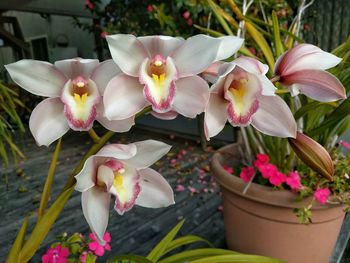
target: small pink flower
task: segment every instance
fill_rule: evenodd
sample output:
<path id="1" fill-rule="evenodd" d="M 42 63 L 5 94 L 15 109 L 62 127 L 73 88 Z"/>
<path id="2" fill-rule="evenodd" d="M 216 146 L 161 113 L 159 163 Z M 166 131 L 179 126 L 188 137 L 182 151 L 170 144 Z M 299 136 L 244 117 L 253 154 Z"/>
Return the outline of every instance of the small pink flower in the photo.
<path id="1" fill-rule="evenodd" d="M 190 12 L 189 11 L 185 11 L 182 15 L 184 19 L 188 20 L 190 17 Z"/>
<path id="2" fill-rule="evenodd" d="M 292 171 L 294 172 L 290 172 L 287 177 L 286 180 L 287 185 L 289 185 L 292 190 L 297 190 L 297 191 L 301 189 L 302 185 L 301 184 L 300 177 L 297 171 Z"/>
<path id="3" fill-rule="evenodd" d="M 268 163 L 266 164 L 262 164 L 257 167 L 260 172 L 261 173 L 263 178 L 267 179 L 278 172 L 278 170 L 276 166 L 272 164 Z"/>
<path id="4" fill-rule="evenodd" d="M 269 156 L 265 154 L 257 154 L 256 156 L 256 160 L 254 162 L 254 166 L 258 168 L 261 165 L 267 164 L 269 161 Z"/>
<path id="5" fill-rule="evenodd" d="M 340 144 L 347 149 L 350 150 L 350 143 L 345 141 L 340 141 Z"/>
<path id="6" fill-rule="evenodd" d="M 331 193 L 329 189 L 327 188 L 321 188 L 317 189 L 314 193 L 314 198 L 321 204 L 325 204 L 327 201 Z"/>
<path id="7" fill-rule="evenodd" d="M 240 178 L 245 182 L 249 182 L 254 175 L 255 173 L 255 171 L 253 167 L 244 167 L 241 172 L 240 174 Z"/>
<path id="8" fill-rule="evenodd" d="M 69 254 L 69 249 L 67 248 L 62 248 L 62 246 L 60 244 L 53 248 L 49 248 L 46 253 L 42 256 L 42 262 L 45 263 L 67 263 L 67 258 Z"/>
<path id="9" fill-rule="evenodd" d="M 105 37 L 109 34 L 105 31 L 103 31 L 102 33 L 101 31 L 100 37 L 103 38 L 107 38 Z"/>
<path id="10" fill-rule="evenodd" d="M 153 12 L 154 10 L 153 6 L 152 5 L 148 5 L 147 8 L 148 13 L 149 12 Z"/>
<path id="11" fill-rule="evenodd" d="M 198 192 L 197 189 L 191 186 L 188 186 L 188 190 L 192 193 L 193 193 L 193 194 Z"/>
<path id="12" fill-rule="evenodd" d="M 194 25 L 193 24 L 193 22 L 191 18 L 190 18 L 187 20 L 187 24 L 190 26 Z"/>
<path id="13" fill-rule="evenodd" d="M 181 184 L 177 185 L 176 191 L 179 192 L 183 192 L 185 189 L 186 188 L 182 185 Z"/>
<path id="14" fill-rule="evenodd" d="M 282 183 L 286 182 L 286 175 L 278 171 L 276 172 L 271 174 L 270 178 L 269 176 L 269 181 L 272 185 L 276 186 L 280 186 Z"/>
<path id="15" fill-rule="evenodd" d="M 110 251 L 111 249 L 109 243 L 111 240 L 111 238 L 110 233 L 106 232 L 103 237 L 103 239 L 105 242 L 105 244 L 104 245 L 100 245 L 96 237 L 93 233 L 90 233 L 89 237 L 93 241 L 89 243 L 89 248 L 95 255 L 99 256 L 103 256 L 105 251 L 106 250 Z"/>
<path id="16" fill-rule="evenodd" d="M 226 165 L 223 166 L 223 167 L 225 171 L 229 173 L 229 174 L 233 174 L 233 168 Z"/>
<path id="17" fill-rule="evenodd" d="M 223 205 L 219 205 L 217 209 L 219 212 L 223 212 L 223 209 L 224 211 Z"/>

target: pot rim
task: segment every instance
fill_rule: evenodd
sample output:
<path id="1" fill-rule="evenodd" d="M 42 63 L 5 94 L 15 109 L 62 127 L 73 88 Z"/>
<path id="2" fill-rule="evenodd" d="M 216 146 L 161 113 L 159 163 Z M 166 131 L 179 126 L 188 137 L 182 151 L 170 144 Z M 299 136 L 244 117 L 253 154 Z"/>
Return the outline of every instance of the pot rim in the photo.
<path id="1" fill-rule="evenodd" d="M 220 148 L 220 152 L 214 153 L 211 163 L 212 173 L 215 178 L 220 185 L 222 187 L 244 198 L 261 203 L 285 208 L 292 208 L 290 209 L 305 207 L 311 203 L 312 197 L 306 198 L 299 202 L 295 201 L 297 195 L 291 191 L 283 189 L 284 190 L 272 190 L 272 187 L 265 186 L 254 183 L 251 184 L 246 194 L 242 193 L 246 185 L 246 183 L 238 177 L 230 174 L 222 166 L 224 152 L 234 152 L 234 149 L 237 149 L 237 159 L 240 159 L 238 148 L 243 145 L 239 143 L 233 143 Z M 336 208 L 343 206 L 343 204 L 327 204 L 323 205 L 313 202 L 312 206 L 312 210 L 322 210 Z"/>

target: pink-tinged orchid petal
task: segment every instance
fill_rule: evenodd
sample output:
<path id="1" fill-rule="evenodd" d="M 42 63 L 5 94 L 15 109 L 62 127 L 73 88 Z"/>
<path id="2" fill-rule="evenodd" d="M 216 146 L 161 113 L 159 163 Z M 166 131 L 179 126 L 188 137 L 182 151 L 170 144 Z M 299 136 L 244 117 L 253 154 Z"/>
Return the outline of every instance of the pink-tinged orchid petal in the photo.
<path id="1" fill-rule="evenodd" d="M 283 99 L 278 96 L 261 96 L 259 99 L 259 107 L 256 113 L 252 117 L 252 124 L 256 129 L 265 134 L 284 138 L 289 137 L 295 138 L 297 129 L 296 123 L 292 114 L 288 106 Z"/>
<path id="2" fill-rule="evenodd" d="M 111 80 L 108 84 L 103 97 L 103 100 L 105 108 L 105 115 L 108 119 L 113 120 L 121 120 L 129 118 L 133 116 L 147 106 L 150 103 L 144 98 L 143 91 L 143 86 L 139 83 L 138 79 L 124 74 L 119 74 Z"/>
<path id="3" fill-rule="evenodd" d="M 143 45 L 148 51 L 151 57 L 153 57 L 160 54 L 165 57 L 169 56 L 168 55 L 186 41 L 182 38 L 176 38 L 168 36 L 142 36 L 144 37 L 139 37 L 137 38 Z"/>
<path id="4" fill-rule="evenodd" d="M 98 239 L 100 244 L 104 244 L 106 242 L 102 239 L 107 228 L 109 216 L 109 211 L 110 201 L 111 197 L 109 193 L 104 191 L 102 188 L 94 187 L 82 193 L 82 205 L 83 213 L 92 231 Z"/>
<path id="5" fill-rule="evenodd" d="M 257 110 L 259 106 L 259 98 L 261 94 L 261 90 L 262 88 L 261 84 L 256 76 L 245 71 L 238 67 L 235 67 L 232 73 L 228 74 L 225 81 L 225 91 L 224 98 L 230 102 L 227 108 L 228 119 L 232 126 L 246 126 L 250 124 L 253 115 Z"/>
<path id="6" fill-rule="evenodd" d="M 133 116 L 129 118 L 122 120 L 108 120 L 104 115 L 104 108 L 102 103 L 100 103 L 97 107 L 97 115 L 96 120 L 103 126 L 107 129 L 116 132 L 126 132 L 130 130 L 131 128 L 135 123 L 135 117 Z"/>
<path id="7" fill-rule="evenodd" d="M 96 170 L 98 166 L 98 164 L 103 163 L 104 159 L 103 157 L 90 156 L 85 162 L 83 167 L 80 172 L 76 175 L 75 176 L 77 183 L 76 181 L 75 190 L 78 191 L 83 192 L 95 186 L 96 182 Z"/>
<path id="8" fill-rule="evenodd" d="M 73 79 L 79 76 L 81 76 L 87 79 L 88 79 L 96 67 L 98 66 L 99 62 L 97 59 L 89 59 L 75 58 L 73 59 L 69 59 L 57 61 L 54 63 L 55 67 L 65 74 L 68 79 Z"/>
<path id="9" fill-rule="evenodd" d="M 298 91 L 315 100 L 325 102 L 329 102 L 347 98 L 346 97 L 346 92 L 344 87 L 340 81 L 336 77 L 329 73 L 325 71 L 315 70 L 302 70 L 289 75 L 283 76 L 280 82 L 285 85 L 291 86 L 297 94 Z"/>
<path id="10" fill-rule="evenodd" d="M 217 39 L 221 40 L 221 42 L 216 56 L 215 61 L 223 60 L 228 58 L 238 51 L 242 45 L 244 41 L 244 39 L 233 36 L 224 36 Z"/>
<path id="11" fill-rule="evenodd" d="M 224 62 L 220 61 L 217 61 L 212 64 L 205 70 L 201 73 L 201 76 L 207 81 L 211 83 L 215 83 L 218 80 L 219 70 L 221 66 Z"/>
<path id="12" fill-rule="evenodd" d="M 221 40 L 209 36 L 203 35 L 197 35 L 187 39 L 186 42 L 174 51 L 171 55 L 177 67 L 178 71 L 179 77 L 184 77 L 198 74 L 203 71 L 211 65 L 215 61 L 217 56 L 218 50 L 221 44 Z"/>
<path id="13" fill-rule="evenodd" d="M 197 76 L 188 77 L 182 78 L 176 81 L 176 95 L 174 99 L 173 107 L 177 112 L 186 117 L 191 118 L 195 118 L 196 116 L 204 111 L 209 99 L 209 87 L 207 83 L 201 78 Z"/>
<path id="14" fill-rule="evenodd" d="M 141 189 L 139 183 L 139 176 L 137 172 L 134 167 L 124 166 L 121 172 L 117 171 L 114 172 L 115 177 L 114 182 L 112 186 L 109 191 L 112 194 L 116 197 L 114 208 L 119 215 L 123 215 L 126 212 L 130 210 L 134 206 Z"/>
<path id="15" fill-rule="evenodd" d="M 154 111 L 151 112 L 151 113 L 154 117 L 164 120 L 171 120 L 175 119 L 178 115 L 179 114 L 175 111 L 171 111 L 164 113 L 158 113 Z"/>
<path id="16" fill-rule="evenodd" d="M 145 97 L 152 105 L 152 109 L 156 112 L 161 113 L 165 113 L 171 109 L 175 94 L 175 84 L 174 82 L 177 78 L 177 71 L 172 59 L 168 56 L 164 63 L 162 60 L 161 56 L 157 62 L 159 62 L 166 66 L 163 70 L 165 72 L 156 74 L 150 71 L 149 65 L 150 65 L 149 59 L 145 59 L 141 66 L 140 71 L 140 77 L 139 79 L 140 83 L 145 85 L 143 92 Z"/>
<path id="17" fill-rule="evenodd" d="M 174 198 L 174 194 L 172 189 L 168 182 L 164 179 L 162 175 L 150 168 L 146 168 L 138 171 L 140 177 L 139 181 L 141 190 L 137 199 L 136 200 L 135 204 L 141 206 L 149 208 L 155 208 L 166 207 L 175 204 Z"/>
<path id="18" fill-rule="evenodd" d="M 220 95 L 211 92 L 209 102 L 206 108 L 205 112 L 204 125 L 204 129 L 207 140 L 208 140 L 212 137 L 217 135 L 224 127 L 227 120 L 227 116 L 226 109 L 229 103 L 229 102 L 223 99 Z"/>
<path id="19" fill-rule="evenodd" d="M 235 64 L 246 71 L 253 74 L 258 78 L 260 83 L 261 83 L 262 89 L 262 95 L 269 96 L 274 96 L 275 94 L 276 88 L 271 82 L 265 75 L 268 72 L 269 68 L 266 64 L 264 64 L 257 60 L 256 59 L 244 56 L 240 56 L 240 57 L 234 60 L 233 63 Z"/>
<path id="20" fill-rule="evenodd" d="M 265 75 L 268 72 L 269 68 L 267 65 L 262 63 L 256 59 L 244 56 L 241 56 L 237 58 L 232 62 L 234 63 L 244 70 L 253 74 L 261 74 Z"/>
<path id="21" fill-rule="evenodd" d="M 61 102 L 59 98 L 50 98 L 44 100 L 37 105 L 32 112 L 29 122 L 29 126 L 30 130 L 36 141 L 39 146 L 43 145 L 47 146 L 56 140 L 61 137 L 69 130 L 69 126 L 65 117 L 63 109 L 64 107 L 63 103 Z"/>
<path id="22" fill-rule="evenodd" d="M 158 160 L 163 156 L 168 153 L 171 147 L 171 146 L 162 142 L 153 140 L 146 140 L 144 141 L 137 142 L 133 144 L 131 144 L 136 146 L 137 150 L 136 155 L 132 158 L 125 160 L 125 163 L 130 166 L 140 169 L 146 168 L 148 167 Z"/>
<path id="23" fill-rule="evenodd" d="M 9 73 L 14 82 L 20 86 L 24 89 L 33 94 L 46 97 L 59 97 L 61 94 L 63 86 L 67 82 L 67 78 L 58 70 L 51 64 L 47 62 L 38 61 L 34 60 L 21 60 L 11 64 L 6 65 L 5 67 Z"/>
<path id="24" fill-rule="evenodd" d="M 326 52 L 315 46 L 310 44 L 299 44 L 292 49 L 283 54 L 277 61 L 275 68 L 276 75 L 282 76 L 291 74 L 295 72 L 308 69 L 321 70 L 325 70 L 335 66 L 340 63 L 341 59 L 334 55 L 330 53 Z"/>
<path id="25" fill-rule="evenodd" d="M 112 186 L 113 185 L 115 176 L 113 170 L 109 167 L 105 165 L 99 165 L 97 171 L 97 176 L 96 180 L 97 182 L 96 184 L 101 187 L 104 187 L 106 191 L 109 191 Z"/>
<path id="26" fill-rule="evenodd" d="M 110 144 L 105 146 L 94 156 L 105 157 L 109 157 L 117 159 L 124 160 L 132 158 L 136 155 L 138 150 L 136 145 L 134 144 L 127 144 L 129 145 L 121 144 Z"/>
<path id="27" fill-rule="evenodd" d="M 69 125 L 73 130 L 80 131 L 87 131 L 92 127 L 97 115 L 97 105 L 101 102 L 101 97 L 95 83 L 90 79 L 88 80 L 82 79 L 86 82 L 77 82 L 83 86 L 79 87 L 70 80 L 66 83 L 64 87 L 61 95 L 61 99 L 64 104 L 64 112 L 67 119 Z"/>
<path id="28" fill-rule="evenodd" d="M 98 88 L 101 95 L 103 95 L 108 83 L 113 77 L 122 72 L 112 59 L 103 62 L 98 65 L 93 72 L 91 76 L 91 78 L 96 84 Z"/>
<path id="29" fill-rule="evenodd" d="M 117 34 L 118 35 L 107 36 L 107 40 L 112 57 L 114 61 L 120 68 L 124 73 L 131 76 L 138 77 L 139 73 L 139 69 L 141 64 L 149 55 L 140 41 L 133 35 Z"/>

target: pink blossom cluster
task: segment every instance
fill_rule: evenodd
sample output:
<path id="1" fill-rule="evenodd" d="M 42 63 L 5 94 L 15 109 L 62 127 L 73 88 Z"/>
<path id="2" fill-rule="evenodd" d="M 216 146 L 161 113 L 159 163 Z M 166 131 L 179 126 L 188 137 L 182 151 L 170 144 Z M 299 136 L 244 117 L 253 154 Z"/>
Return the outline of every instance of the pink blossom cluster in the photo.
<path id="1" fill-rule="evenodd" d="M 103 239 L 106 242 L 102 245 L 99 243 L 97 237 L 91 232 L 89 236 L 89 241 L 84 245 L 84 249 L 86 247 L 79 257 L 79 263 L 85 263 L 89 255 L 96 259 L 101 256 L 103 256 L 106 250 L 109 251 L 111 250 L 110 242 L 111 240 L 111 236 L 109 232 L 106 232 L 103 237 Z M 42 263 L 68 263 L 68 258 L 70 254 L 69 247 L 69 243 L 67 247 L 63 247 L 59 244 L 54 247 L 48 249 L 42 257 Z M 81 235 L 83 241 L 85 236 Z"/>
<path id="2" fill-rule="evenodd" d="M 258 171 L 263 178 L 268 180 L 270 184 L 274 186 L 279 187 L 284 183 L 289 186 L 291 190 L 297 192 L 303 189 L 304 187 L 301 182 L 300 176 L 297 171 L 290 171 L 287 175 L 279 171 L 276 165 L 270 163 L 270 159 L 268 155 L 264 154 L 257 154 L 252 166 L 243 167 L 239 175 L 239 176 L 243 181 L 247 183 L 253 180 Z M 317 188 L 313 195 L 314 199 L 318 201 L 321 204 L 325 204 L 330 196 L 331 192 L 328 188 Z M 228 166 L 224 166 L 224 168 L 228 173 L 233 174 L 233 169 Z M 345 147 L 348 145 L 343 143 L 342 145 Z"/>

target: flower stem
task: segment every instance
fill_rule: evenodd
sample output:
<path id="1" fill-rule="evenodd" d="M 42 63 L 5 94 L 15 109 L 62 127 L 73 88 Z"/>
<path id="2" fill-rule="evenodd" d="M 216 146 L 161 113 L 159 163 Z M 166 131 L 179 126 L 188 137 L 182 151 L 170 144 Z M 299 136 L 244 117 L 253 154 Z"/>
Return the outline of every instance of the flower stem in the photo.
<path id="1" fill-rule="evenodd" d="M 100 138 L 97 134 L 93 128 L 92 128 L 88 130 L 88 132 L 90 136 L 94 143 L 98 143 L 100 139 Z"/>

